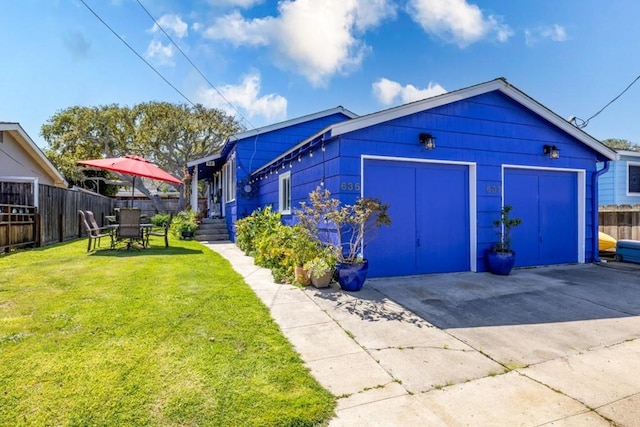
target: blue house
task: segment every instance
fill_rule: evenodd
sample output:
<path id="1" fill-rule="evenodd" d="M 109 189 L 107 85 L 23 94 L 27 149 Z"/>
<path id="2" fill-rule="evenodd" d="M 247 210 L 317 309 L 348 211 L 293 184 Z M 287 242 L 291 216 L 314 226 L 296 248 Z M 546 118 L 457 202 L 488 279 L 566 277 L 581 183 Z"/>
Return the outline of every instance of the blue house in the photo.
<path id="1" fill-rule="evenodd" d="M 227 218 L 230 232 L 234 221 L 260 207 L 270 205 L 282 213 L 285 222 L 295 222 L 293 211 L 317 186 L 323 186 L 344 203 L 352 203 L 359 197 L 376 197 L 389 204 L 392 225 L 381 229 L 376 238 L 363 251 L 370 262 L 369 277 L 485 270 L 484 254 L 498 238 L 493 224 L 503 205 L 513 205 L 513 216 L 522 218 L 522 224 L 513 231 L 513 247 L 516 252 L 516 266 L 592 262 L 597 256 L 597 193 L 598 163 L 615 159 L 613 151 L 511 85 L 503 78 L 360 117 L 341 109 L 333 110 L 248 132 L 231 139 L 220 154 L 188 164 L 200 178 L 208 179 L 216 189 L 216 176 L 221 176 L 220 186 L 227 193 L 222 214 Z"/>
<path id="2" fill-rule="evenodd" d="M 260 197 L 261 193 L 258 185 L 250 175 L 257 167 L 279 156 L 327 126 L 357 117 L 354 113 L 342 107 L 338 107 L 237 134 L 229 138 L 219 153 L 188 163 L 189 172 L 194 175 L 193 183 L 202 180 L 207 181 L 208 211 L 210 217 L 226 217 L 229 234 L 233 240 L 235 235 L 233 225 L 237 219 L 247 216 L 256 209 L 265 205 Z"/>
<path id="3" fill-rule="evenodd" d="M 609 170 L 604 172 L 599 179 L 599 205 L 633 205 L 640 204 L 640 152 L 619 150 L 617 160 L 610 163 Z"/>

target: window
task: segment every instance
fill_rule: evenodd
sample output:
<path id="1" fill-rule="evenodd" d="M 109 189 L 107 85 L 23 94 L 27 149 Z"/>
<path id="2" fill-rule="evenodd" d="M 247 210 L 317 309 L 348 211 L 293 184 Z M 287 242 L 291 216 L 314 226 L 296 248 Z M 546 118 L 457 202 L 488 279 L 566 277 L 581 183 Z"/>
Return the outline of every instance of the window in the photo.
<path id="1" fill-rule="evenodd" d="M 223 181 L 222 185 L 224 198 L 225 202 L 230 202 L 235 200 L 236 174 L 236 165 L 235 156 L 229 158 L 227 162 L 223 167 Z"/>
<path id="2" fill-rule="evenodd" d="M 279 212 L 283 214 L 291 214 L 291 172 L 286 172 L 279 175 Z"/>
<path id="3" fill-rule="evenodd" d="M 628 162 L 628 193 L 631 194 L 635 193 L 636 195 L 640 193 L 640 163 L 636 163 Z"/>

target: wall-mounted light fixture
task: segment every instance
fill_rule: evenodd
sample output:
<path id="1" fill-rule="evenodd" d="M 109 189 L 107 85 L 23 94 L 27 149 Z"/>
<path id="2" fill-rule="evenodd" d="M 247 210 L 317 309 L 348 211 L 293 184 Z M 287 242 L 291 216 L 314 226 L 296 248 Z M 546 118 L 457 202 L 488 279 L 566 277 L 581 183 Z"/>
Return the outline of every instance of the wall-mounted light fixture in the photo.
<path id="1" fill-rule="evenodd" d="M 543 154 L 549 156 L 550 159 L 558 159 L 560 156 L 560 150 L 554 145 L 544 145 L 543 148 Z"/>
<path id="2" fill-rule="evenodd" d="M 428 150 L 434 149 L 436 147 L 436 143 L 435 142 L 436 138 L 432 135 L 429 133 L 420 133 L 419 136 L 419 142 Z"/>

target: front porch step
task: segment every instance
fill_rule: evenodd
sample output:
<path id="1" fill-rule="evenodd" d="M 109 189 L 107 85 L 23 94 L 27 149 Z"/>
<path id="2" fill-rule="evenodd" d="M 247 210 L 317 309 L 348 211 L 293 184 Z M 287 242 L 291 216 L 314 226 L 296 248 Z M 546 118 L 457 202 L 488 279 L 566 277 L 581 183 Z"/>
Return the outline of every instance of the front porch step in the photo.
<path id="1" fill-rule="evenodd" d="M 206 218 L 201 221 L 199 228 L 195 231 L 195 240 L 200 241 L 222 241 L 229 240 L 229 235 L 226 226 L 226 220 L 222 219 L 214 219 Z"/>

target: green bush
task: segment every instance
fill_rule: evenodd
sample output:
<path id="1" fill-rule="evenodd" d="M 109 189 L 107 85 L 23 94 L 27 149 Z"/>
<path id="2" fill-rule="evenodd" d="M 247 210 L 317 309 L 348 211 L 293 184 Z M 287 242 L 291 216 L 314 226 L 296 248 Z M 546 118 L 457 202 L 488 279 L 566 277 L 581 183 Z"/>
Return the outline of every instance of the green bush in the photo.
<path id="1" fill-rule="evenodd" d="M 175 215 L 170 226 L 170 230 L 175 237 L 180 237 L 183 232 L 195 232 L 199 226 L 197 220 L 197 214 L 190 210 L 186 210 L 180 212 Z"/>
<path id="2" fill-rule="evenodd" d="M 150 219 L 150 223 L 158 227 L 162 227 L 169 221 L 170 215 L 169 213 L 160 213 L 153 215 Z"/>
<path id="3" fill-rule="evenodd" d="M 246 218 L 236 221 L 236 245 L 249 256 L 253 256 L 256 265 L 271 269 L 274 279 L 278 283 L 293 283 L 295 276 L 295 267 L 300 266 L 317 256 L 322 249 L 318 241 L 304 228 L 298 225 L 292 227 L 282 224 L 280 214 L 272 211 L 271 207 L 255 211 Z"/>
<path id="4" fill-rule="evenodd" d="M 236 221 L 235 225 L 236 231 L 236 245 L 249 256 L 255 255 L 257 241 L 265 235 L 272 233 L 278 226 L 281 226 L 281 213 L 273 212 L 270 205 L 265 208 L 254 211 L 250 216 Z"/>

